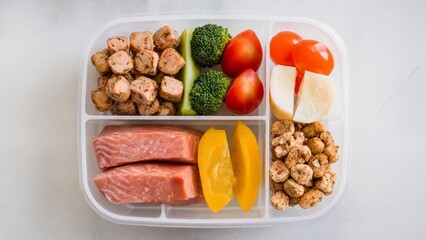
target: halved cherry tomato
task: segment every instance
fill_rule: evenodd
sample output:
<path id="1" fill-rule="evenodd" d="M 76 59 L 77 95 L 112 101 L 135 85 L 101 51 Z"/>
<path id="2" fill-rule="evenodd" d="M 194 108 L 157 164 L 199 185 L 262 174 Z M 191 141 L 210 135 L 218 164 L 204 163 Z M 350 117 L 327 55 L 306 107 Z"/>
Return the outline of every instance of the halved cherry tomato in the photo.
<path id="1" fill-rule="evenodd" d="M 322 43 L 315 40 L 302 40 L 294 47 L 293 54 L 293 60 L 298 71 L 303 74 L 305 70 L 312 72 L 321 74 L 328 75 L 332 72 L 334 65 L 334 59 L 332 54 L 330 50 Z"/>
<path id="2" fill-rule="evenodd" d="M 271 39 L 270 44 L 270 56 L 274 63 L 287 66 L 295 66 L 293 60 L 293 50 L 296 44 L 303 39 L 297 34 L 293 32 L 289 31 L 283 31 L 278 33 Z"/>

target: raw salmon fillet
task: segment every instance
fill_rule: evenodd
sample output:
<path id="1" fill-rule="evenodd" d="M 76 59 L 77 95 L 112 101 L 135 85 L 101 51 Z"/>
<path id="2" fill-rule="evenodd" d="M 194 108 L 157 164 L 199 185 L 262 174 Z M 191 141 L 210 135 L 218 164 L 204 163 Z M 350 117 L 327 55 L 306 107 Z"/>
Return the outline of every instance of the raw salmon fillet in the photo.
<path id="1" fill-rule="evenodd" d="M 93 142 L 94 149 L 98 163 L 100 169 L 136 162 L 153 160 L 178 162 L 196 164 L 197 162 L 197 155 L 198 143 L 202 133 L 199 131 L 186 127 L 181 126 L 159 125 L 139 125 L 113 126 L 106 126 L 98 137 L 95 138 Z"/>
<path id="2" fill-rule="evenodd" d="M 134 203 L 164 203 L 174 205 L 192 204 L 198 202 L 202 199 L 202 193 L 199 180 L 198 170 L 195 165 L 168 163 L 151 163 L 146 162 L 142 163 L 138 163 L 121 166 L 109 169 L 99 174 L 94 178 L 96 186 L 104 194 L 108 201 L 115 204 Z"/>

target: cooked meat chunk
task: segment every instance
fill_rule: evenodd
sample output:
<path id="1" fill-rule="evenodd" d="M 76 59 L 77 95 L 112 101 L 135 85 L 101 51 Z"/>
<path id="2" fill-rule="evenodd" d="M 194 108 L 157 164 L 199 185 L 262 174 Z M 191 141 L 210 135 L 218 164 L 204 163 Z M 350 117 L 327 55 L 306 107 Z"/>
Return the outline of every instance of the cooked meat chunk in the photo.
<path id="1" fill-rule="evenodd" d="M 312 189 L 303 195 L 300 200 L 299 204 L 302 208 L 307 209 L 315 207 L 322 199 L 323 196 L 322 192 L 316 189 Z"/>
<path id="2" fill-rule="evenodd" d="M 327 156 L 325 154 L 321 153 L 313 156 L 312 156 L 308 162 L 308 165 L 312 168 L 313 172 L 313 176 L 316 178 L 322 177 L 324 174 L 324 173 L 328 171 L 330 167 Z"/>
<path id="3" fill-rule="evenodd" d="M 290 173 L 291 176 L 298 184 L 306 186 L 311 186 L 312 184 L 313 171 L 308 165 L 304 164 L 298 164 L 291 168 Z"/>
<path id="4" fill-rule="evenodd" d="M 339 158 L 338 154 L 337 153 L 339 149 L 339 146 L 332 144 L 325 147 L 323 152 L 328 158 L 329 163 L 336 163 Z"/>
<path id="5" fill-rule="evenodd" d="M 274 181 L 271 178 L 270 183 L 270 187 L 273 192 L 282 191 L 284 190 L 283 185 L 283 183 L 278 183 Z"/>
<path id="6" fill-rule="evenodd" d="M 177 32 L 167 25 L 165 25 L 154 33 L 153 38 L 155 45 L 159 50 L 163 50 L 167 48 L 176 48 L 179 46 L 180 40 L 179 34 Z"/>
<path id="7" fill-rule="evenodd" d="M 323 152 L 324 148 L 324 143 L 318 137 L 314 137 L 314 138 L 309 139 L 306 144 L 314 155 Z"/>
<path id="8" fill-rule="evenodd" d="M 168 101 L 163 101 L 165 102 L 162 102 L 159 108 L 158 115 L 163 116 L 171 116 L 176 115 L 176 107 L 173 103 Z"/>
<path id="9" fill-rule="evenodd" d="M 160 71 L 166 74 L 171 75 L 176 75 L 179 71 L 185 64 L 185 60 L 184 59 L 175 49 L 171 48 L 166 48 L 161 54 L 158 65 Z"/>
<path id="10" fill-rule="evenodd" d="M 273 123 L 271 127 L 271 132 L 273 135 L 274 136 L 278 136 L 289 132 L 292 134 L 294 133 L 295 129 L 295 127 L 293 121 L 289 120 L 285 119 L 287 120 L 278 120 Z"/>
<path id="11" fill-rule="evenodd" d="M 303 131 L 306 137 L 311 138 L 317 136 L 317 135 L 322 133 L 325 132 L 325 127 L 319 122 L 314 122 L 304 127 L 302 131 Z"/>
<path id="12" fill-rule="evenodd" d="M 162 79 L 159 93 L 160 97 L 171 102 L 178 103 L 181 101 L 183 93 L 183 82 L 172 77 L 166 76 Z"/>
<path id="13" fill-rule="evenodd" d="M 271 203 L 274 208 L 278 210 L 283 211 L 289 206 L 289 198 L 285 193 L 281 191 L 276 191 L 278 192 L 274 192 L 271 196 Z"/>
<path id="14" fill-rule="evenodd" d="M 159 57 L 157 53 L 151 50 L 149 50 L 145 49 L 137 53 L 135 57 L 136 70 L 141 73 L 149 75 L 154 76 L 157 74 L 157 68 L 159 60 Z"/>
<path id="15" fill-rule="evenodd" d="M 98 88 L 105 88 L 106 85 L 108 81 L 111 76 L 110 74 L 104 74 L 106 75 L 102 75 L 98 77 Z"/>
<path id="16" fill-rule="evenodd" d="M 130 99 L 129 99 L 125 102 L 117 102 L 111 110 L 113 114 L 122 115 L 135 115 L 137 111 L 136 112 L 136 107 L 134 102 Z"/>
<path id="17" fill-rule="evenodd" d="M 118 51 L 110 56 L 108 62 L 111 69 L 114 73 L 119 74 L 124 74 L 130 72 L 133 67 L 133 63 L 132 58 L 127 52 L 123 51 Z"/>
<path id="18" fill-rule="evenodd" d="M 158 86 L 156 82 L 149 78 L 145 77 L 141 76 L 143 77 L 139 77 L 132 82 L 130 86 L 132 99 L 135 102 L 139 104 L 147 105 L 151 105 L 153 103 L 157 96 L 158 91 L 157 93 Z"/>
<path id="19" fill-rule="evenodd" d="M 111 70 L 108 62 L 109 56 L 108 54 L 103 51 L 102 51 L 94 53 L 91 57 L 91 61 L 94 66 L 98 72 L 102 75 L 107 73 Z"/>
<path id="20" fill-rule="evenodd" d="M 327 171 L 319 180 L 314 183 L 314 188 L 319 190 L 323 192 L 325 195 L 329 195 L 332 193 L 335 183 L 336 175 L 335 173 L 331 171 Z"/>
<path id="21" fill-rule="evenodd" d="M 160 104 L 158 98 L 156 98 L 151 105 L 138 104 L 138 111 L 140 115 L 150 116 L 151 115 L 155 115 L 159 110 Z"/>
<path id="22" fill-rule="evenodd" d="M 113 100 L 108 96 L 106 92 L 105 87 L 100 87 L 95 90 L 91 92 L 91 98 L 97 110 L 101 112 L 104 112 L 112 109 L 114 105 Z"/>
<path id="23" fill-rule="evenodd" d="M 290 197 L 295 198 L 301 197 L 304 193 L 304 187 L 296 182 L 295 180 L 290 178 L 290 179 L 287 180 L 283 185 L 284 190 Z"/>
<path id="24" fill-rule="evenodd" d="M 121 51 L 129 52 L 129 40 L 127 37 L 123 36 L 116 36 L 118 37 L 113 37 L 108 39 L 107 41 L 108 49 L 111 54 Z"/>
<path id="25" fill-rule="evenodd" d="M 291 147 L 287 155 L 284 164 L 285 162 L 286 167 L 290 169 L 291 168 L 297 164 L 302 164 L 306 162 L 310 159 L 311 155 L 311 151 L 310 150 L 307 146 L 301 145 L 297 145 L 299 146 L 295 146 Z"/>
<path id="26" fill-rule="evenodd" d="M 290 172 L 289 170 L 284 164 L 281 160 L 276 160 L 278 161 L 273 162 L 269 170 L 269 174 L 271 178 L 274 182 L 281 183 L 285 182 L 288 178 L 290 174 Z"/>
<path id="27" fill-rule="evenodd" d="M 120 75 L 113 75 L 108 81 L 106 87 L 106 91 L 107 95 L 111 97 L 114 100 L 118 102 L 124 102 L 128 100 L 130 96 L 131 91 L 130 90 L 130 85 L 128 81 L 124 76 Z"/>
<path id="28" fill-rule="evenodd" d="M 145 49 L 150 50 L 154 50 L 154 46 L 153 37 L 151 33 L 151 32 L 146 31 L 144 32 L 135 32 L 131 33 L 130 38 L 130 48 L 134 54 L 135 54 Z"/>

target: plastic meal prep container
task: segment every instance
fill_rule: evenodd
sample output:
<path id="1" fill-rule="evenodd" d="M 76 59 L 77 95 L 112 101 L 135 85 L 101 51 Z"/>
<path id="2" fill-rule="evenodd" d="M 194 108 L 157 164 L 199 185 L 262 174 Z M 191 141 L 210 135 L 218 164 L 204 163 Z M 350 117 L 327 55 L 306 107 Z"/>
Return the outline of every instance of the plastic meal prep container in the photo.
<path id="1" fill-rule="evenodd" d="M 85 198 L 92 209 L 104 218 L 117 223 L 135 225 L 174 227 L 201 227 L 205 228 L 222 227 L 243 227 L 264 226 L 306 223 L 319 218 L 329 212 L 341 197 L 346 182 L 349 159 L 348 150 L 348 61 L 344 44 L 338 35 L 330 28 L 314 20 L 303 18 L 255 15 L 155 15 L 121 18 L 106 24 L 92 39 L 83 54 L 80 75 L 78 113 L 79 166 L 80 184 Z M 236 36 L 239 32 L 249 29 L 254 30 L 261 41 L 263 49 L 263 62 L 257 73 L 262 81 L 265 89 L 265 96 L 260 106 L 249 115 L 237 115 L 227 110 L 225 106 L 212 116 L 120 116 L 97 112 L 91 100 L 91 91 L 97 87 L 98 73 L 89 61 L 92 54 L 106 48 L 106 40 L 113 36 L 128 36 L 135 31 L 155 31 L 166 24 L 181 33 L 185 27 L 195 28 L 207 23 L 214 23 L 228 28 L 232 36 Z M 100 133 L 104 126 L 115 124 L 121 125 L 132 124 L 164 124 L 183 125 L 204 131 L 211 126 L 226 130 L 229 146 L 232 146 L 232 133 L 236 120 L 240 120 L 250 127 L 257 138 L 261 156 L 261 183 L 257 200 L 249 212 L 242 212 L 235 198 L 223 209 L 218 213 L 212 213 L 205 203 L 187 206 L 173 206 L 162 204 L 110 204 L 96 187 L 93 179 L 99 172 L 92 144 L 93 139 Z M 273 35 L 283 30 L 294 31 L 305 39 L 314 39 L 325 43 L 334 55 L 335 66 L 331 75 L 336 86 L 337 94 L 331 113 L 321 121 L 332 133 L 339 150 L 340 160 L 331 166 L 337 175 L 336 183 L 333 193 L 326 197 L 314 208 L 305 210 L 299 207 L 289 207 L 283 212 L 275 210 L 270 203 L 269 169 L 271 162 L 270 127 L 275 119 L 269 108 L 269 76 L 274 65 L 269 56 L 269 42 Z"/>

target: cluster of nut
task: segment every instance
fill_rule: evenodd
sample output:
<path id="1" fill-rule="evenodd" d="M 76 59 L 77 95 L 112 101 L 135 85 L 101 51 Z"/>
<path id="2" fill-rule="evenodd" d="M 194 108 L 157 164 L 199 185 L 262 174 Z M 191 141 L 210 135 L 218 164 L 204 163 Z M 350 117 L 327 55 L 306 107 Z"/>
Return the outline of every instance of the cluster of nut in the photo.
<path id="1" fill-rule="evenodd" d="M 278 120 L 273 123 L 271 129 L 271 133 L 273 137 L 271 143 L 273 150 L 272 164 L 269 171 L 270 177 L 270 186 L 272 191 L 271 202 L 272 206 L 278 210 L 284 211 L 289 205 L 294 206 L 299 205 L 305 209 L 315 207 L 322 200 L 323 194 L 327 195 L 331 194 L 335 184 L 336 174 L 332 172 L 330 164 L 335 163 L 339 158 L 337 154 L 339 147 L 334 144 L 334 140 L 331 134 L 320 122 L 316 122 L 308 124 L 296 123 L 290 120 Z"/>
<path id="2" fill-rule="evenodd" d="M 107 41 L 107 48 L 102 51 L 94 53 L 91 57 L 92 63 L 101 76 L 98 79 L 98 85 L 97 89 L 91 92 L 91 98 L 98 111 L 103 112 L 110 111 L 114 114 L 125 115 L 133 115 L 138 112 L 141 115 L 176 115 L 176 108 L 175 104 L 180 102 L 183 94 L 183 83 L 174 77 L 185 64 L 185 60 L 176 50 L 180 42 L 179 34 L 167 25 L 161 28 L 152 35 L 150 32 L 133 32 L 130 36 L 130 40 L 124 36 L 111 37 Z"/>

